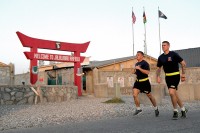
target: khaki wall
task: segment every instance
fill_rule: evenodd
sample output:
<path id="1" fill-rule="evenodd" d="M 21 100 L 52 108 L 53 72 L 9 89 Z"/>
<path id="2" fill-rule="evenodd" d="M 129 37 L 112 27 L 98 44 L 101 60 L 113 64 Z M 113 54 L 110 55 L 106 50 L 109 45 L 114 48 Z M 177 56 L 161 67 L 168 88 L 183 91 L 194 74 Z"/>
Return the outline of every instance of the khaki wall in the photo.
<path id="1" fill-rule="evenodd" d="M 86 89 L 87 93 L 91 94 L 94 93 L 93 84 L 94 86 L 93 81 L 93 73 L 94 72 L 90 71 L 86 73 Z"/>

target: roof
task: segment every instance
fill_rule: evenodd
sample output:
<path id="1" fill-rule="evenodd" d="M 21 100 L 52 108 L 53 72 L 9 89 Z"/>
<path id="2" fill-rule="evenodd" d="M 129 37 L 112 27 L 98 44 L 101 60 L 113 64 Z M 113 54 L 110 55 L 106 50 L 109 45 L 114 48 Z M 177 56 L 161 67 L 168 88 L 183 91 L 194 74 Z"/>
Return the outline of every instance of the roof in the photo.
<path id="1" fill-rule="evenodd" d="M 134 59 L 135 58 L 137 57 L 134 56 L 127 56 L 129 57 L 125 57 L 113 59 L 101 61 L 90 61 L 90 64 L 84 67 L 87 68 L 95 68 L 95 67 L 99 68 L 110 65 L 117 63 L 118 63 Z M 150 56 L 146 55 L 144 55 L 151 58 L 157 61 L 158 60 Z"/>
<path id="2" fill-rule="evenodd" d="M 5 66 L 9 66 L 7 64 L 0 62 L 0 67 Z"/>
<path id="3" fill-rule="evenodd" d="M 200 54 L 200 47 L 196 47 L 198 48 L 193 48 L 178 50 L 173 50 L 176 52 L 184 59 L 187 65 L 187 67 L 200 67 L 200 58 L 199 60 Z"/>

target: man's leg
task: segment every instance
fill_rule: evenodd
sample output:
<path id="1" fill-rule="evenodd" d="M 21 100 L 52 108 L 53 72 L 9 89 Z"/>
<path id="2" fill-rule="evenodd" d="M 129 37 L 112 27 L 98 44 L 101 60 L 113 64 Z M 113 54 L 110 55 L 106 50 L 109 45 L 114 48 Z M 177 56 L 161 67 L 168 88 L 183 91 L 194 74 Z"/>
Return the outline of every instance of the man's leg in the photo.
<path id="1" fill-rule="evenodd" d="M 147 96 L 150 100 L 153 106 L 156 107 L 157 106 L 156 101 L 152 94 L 150 93 L 146 94 Z"/>
<path id="2" fill-rule="evenodd" d="M 149 98 L 151 102 L 154 107 L 155 111 L 155 116 L 157 117 L 159 114 L 158 108 L 156 102 L 156 101 L 152 94 L 151 93 L 147 93 L 149 94 L 146 94 L 148 98 Z"/>
<path id="3" fill-rule="evenodd" d="M 133 96 L 136 108 L 139 108 L 140 106 L 140 102 L 138 96 L 140 92 L 140 90 L 136 88 L 133 88 Z"/>
<path id="4" fill-rule="evenodd" d="M 176 119 L 174 120 L 178 119 L 178 113 L 177 104 L 178 100 L 176 94 L 176 89 L 170 88 L 169 87 L 169 92 L 171 99 L 172 104 L 174 109 L 173 119 Z"/>
<path id="5" fill-rule="evenodd" d="M 177 90 L 176 93 L 177 103 L 181 109 L 181 112 L 182 116 L 180 117 L 185 118 L 186 118 L 186 114 L 188 110 L 186 110 L 181 100 L 178 95 Z"/>
<path id="6" fill-rule="evenodd" d="M 178 101 L 176 93 L 176 89 L 170 88 L 169 87 L 169 92 L 171 99 L 172 104 L 174 109 L 177 109 L 177 99 Z"/>
<path id="7" fill-rule="evenodd" d="M 177 91 L 175 94 L 177 99 L 177 103 L 181 109 L 183 106 L 183 104 L 177 93 Z"/>
<path id="8" fill-rule="evenodd" d="M 142 112 L 141 108 L 140 107 L 140 102 L 138 96 L 140 92 L 140 90 L 136 88 L 133 88 L 133 96 L 136 108 L 136 110 L 134 114 L 135 115 L 140 114 L 138 113 Z"/>

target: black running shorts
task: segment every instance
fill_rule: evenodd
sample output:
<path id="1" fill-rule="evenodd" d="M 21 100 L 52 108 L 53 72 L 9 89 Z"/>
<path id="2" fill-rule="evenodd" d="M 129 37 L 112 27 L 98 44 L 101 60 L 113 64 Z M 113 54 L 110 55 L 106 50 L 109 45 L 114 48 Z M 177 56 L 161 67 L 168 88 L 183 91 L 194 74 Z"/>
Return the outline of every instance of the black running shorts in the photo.
<path id="1" fill-rule="evenodd" d="M 169 88 L 167 89 L 172 88 L 177 90 L 179 88 L 177 88 L 179 84 L 180 80 L 180 75 L 176 75 L 172 76 L 167 76 L 165 77 L 166 83 L 168 87 Z"/>
<path id="2" fill-rule="evenodd" d="M 137 81 L 134 83 L 133 90 L 135 88 L 140 90 L 141 93 L 144 93 L 149 94 L 151 91 L 151 86 L 149 80 L 145 81 L 141 82 Z"/>

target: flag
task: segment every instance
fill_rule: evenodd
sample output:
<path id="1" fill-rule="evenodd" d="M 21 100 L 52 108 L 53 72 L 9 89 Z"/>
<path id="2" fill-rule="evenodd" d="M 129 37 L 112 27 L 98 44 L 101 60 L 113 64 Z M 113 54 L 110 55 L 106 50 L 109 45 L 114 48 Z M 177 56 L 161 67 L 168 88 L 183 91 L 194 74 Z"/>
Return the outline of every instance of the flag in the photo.
<path id="1" fill-rule="evenodd" d="M 132 12 L 132 20 L 133 24 L 135 24 L 136 18 L 136 17 L 133 11 Z"/>
<path id="2" fill-rule="evenodd" d="M 143 23 L 145 24 L 147 21 L 145 13 L 145 10 L 143 13 Z"/>
<path id="3" fill-rule="evenodd" d="M 158 9 L 158 14 L 159 18 L 162 18 L 167 19 L 167 17 L 159 10 Z"/>

